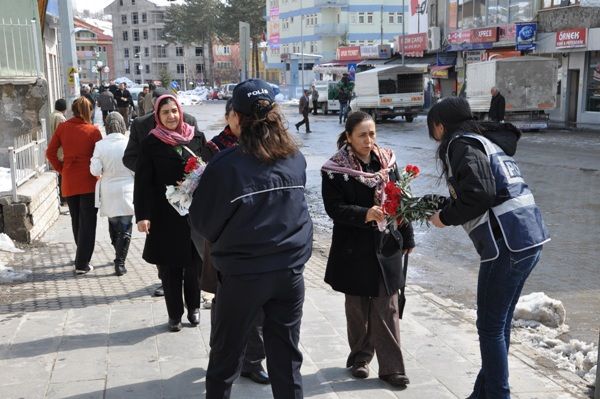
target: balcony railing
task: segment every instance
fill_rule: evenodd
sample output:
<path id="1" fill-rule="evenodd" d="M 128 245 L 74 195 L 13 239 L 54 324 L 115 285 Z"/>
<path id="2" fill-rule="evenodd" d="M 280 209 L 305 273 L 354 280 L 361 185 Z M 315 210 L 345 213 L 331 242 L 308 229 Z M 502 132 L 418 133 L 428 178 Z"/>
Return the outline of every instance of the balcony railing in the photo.
<path id="1" fill-rule="evenodd" d="M 330 7 L 335 8 L 348 6 L 349 2 L 349 0 L 315 0 L 313 4 L 317 7 L 325 8 Z"/>
<path id="2" fill-rule="evenodd" d="M 348 30 L 347 24 L 343 23 L 338 24 L 332 23 L 327 23 L 323 24 L 319 24 L 315 26 L 315 34 L 322 36 L 340 36 L 346 34 Z"/>

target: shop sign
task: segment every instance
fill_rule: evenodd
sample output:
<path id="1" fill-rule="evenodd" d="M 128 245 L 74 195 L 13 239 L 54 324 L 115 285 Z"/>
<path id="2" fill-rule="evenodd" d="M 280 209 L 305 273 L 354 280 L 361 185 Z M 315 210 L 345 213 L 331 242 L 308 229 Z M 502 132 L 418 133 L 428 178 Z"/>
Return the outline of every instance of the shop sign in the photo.
<path id="1" fill-rule="evenodd" d="M 471 29 L 471 43 L 492 43 L 498 41 L 498 27 L 491 27 L 487 28 Z"/>
<path id="2" fill-rule="evenodd" d="M 374 59 L 378 58 L 379 53 L 376 45 L 369 45 L 365 46 L 361 46 L 360 49 L 360 54 L 361 58 L 368 59 Z"/>
<path id="3" fill-rule="evenodd" d="M 457 31 L 450 32 L 448 35 L 448 43 L 453 44 L 470 43 L 470 30 L 455 30 Z"/>
<path id="4" fill-rule="evenodd" d="M 486 52 L 484 51 L 465 51 L 464 56 L 464 60 L 466 64 L 481 62 L 486 60 Z"/>
<path id="5" fill-rule="evenodd" d="M 563 30 L 556 32 L 556 48 L 558 49 L 579 48 L 587 46 L 587 28 L 575 28 Z"/>
<path id="6" fill-rule="evenodd" d="M 361 59 L 361 52 L 360 54 L 361 49 L 360 46 L 348 46 L 346 47 L 339 47 L 337 50 L 337 59 L 341 61 L 357 60 Z"/>
<path id="7" fill-rule="evenodd" d="M 520 51 L 524 51 L 533 50 L 536 48 L 536 41 L 537 23 L 533 22 L 534 23 L 516 23 L 516 50 Z"/>
<path id="8" fill-rule="evenodd" d="M 400 54 L 404 49 L 404 55 L 408 57 L 422 57 L 424 52 L 427 50 L 428 42 L 428 37 L 427 33 L 419 33 L 415 34 L 411 34 L 397 37 L 397 49 Z"/>

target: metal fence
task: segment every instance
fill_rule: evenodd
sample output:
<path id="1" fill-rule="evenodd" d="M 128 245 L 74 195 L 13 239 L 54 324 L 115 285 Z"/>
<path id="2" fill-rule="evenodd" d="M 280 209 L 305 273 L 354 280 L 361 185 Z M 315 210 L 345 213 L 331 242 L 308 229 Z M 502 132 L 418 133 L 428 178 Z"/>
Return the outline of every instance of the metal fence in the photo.
<path id="1" fill-rule="evenodd" d="M 41 173 L 48 169 L 45 155 L 47 146 L 47 138 L 46 123 L 45 119 L 41 119 L 41 130 L 39 134 L 38 140 L 33 140 L 30 134 L 26 134 L 22 136 L 15 138 L 15 146 L 8 148 L 10 166 L 12 189 L 12 198 L 13 202 L 17 202 L 17 188 L 33 177 L 37 177 Z"/>
<path id="2" fill-rule="evenodd" d="M 8 19 L 2 18 L 0 21 L 0 78 L 29 77 L 40 76 L 41 70 L 40 56 L 38 38 L 38 25 L 36 19 Z"/>

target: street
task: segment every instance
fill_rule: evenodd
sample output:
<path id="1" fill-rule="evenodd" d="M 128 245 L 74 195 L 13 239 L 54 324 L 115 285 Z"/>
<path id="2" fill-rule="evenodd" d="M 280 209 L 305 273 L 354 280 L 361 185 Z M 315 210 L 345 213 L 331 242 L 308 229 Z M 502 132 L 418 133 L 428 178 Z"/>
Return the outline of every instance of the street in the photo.
<path id="1" fill-rule="evenodd" d="M 597 327 L 600 323 L 600 280 L 597 237 L 600 232 L 600 142 L 596 133 L 549 130 L 537 133 L 524 133 L 515 157 L 541 208 L 552 239 L 545 247 L 541 260 L 528 280 L 523 294 L 540 291 L 564 303 L 571 337 L 589 342 L 597 342 Z M 436 228 L 416 225 L 417 246 L 409 266 L 409 284 L 416 284 L 471 308 L 475 308 L 478 258 L 469 239 L 461 227 Z M 328 239 L 332 223 L 324 211 L 320 191 L 320 166 L 334 153 L 337 136 L 342 130 L 337 115 L 310 115 L 311 134 L 304 134 L 304 126 L 297 134 L 293 124 L 301 119 L 296 106 L 283 107 L 291 132 L 298 137 L 307 160 L 307 195 L 317 237 Z M 428 136 L 425 117 L 419 117 L 411 124 L 399 119 L 377 124 L 378 144 L 394 149 L 400 168 L 409 163 L 420 166 L 422 174 L 415 182 L 412 193 L 419 195 L 433 192 L 447 195 L 445 184 L 439 177 L 439 171 L 434 162 L 435 144 Z M 197 106 L 186 107 L 186 111 L 194 115 L 208 139 L 219 132 L 223 125 L 224 101 L 209 101 Z"/>

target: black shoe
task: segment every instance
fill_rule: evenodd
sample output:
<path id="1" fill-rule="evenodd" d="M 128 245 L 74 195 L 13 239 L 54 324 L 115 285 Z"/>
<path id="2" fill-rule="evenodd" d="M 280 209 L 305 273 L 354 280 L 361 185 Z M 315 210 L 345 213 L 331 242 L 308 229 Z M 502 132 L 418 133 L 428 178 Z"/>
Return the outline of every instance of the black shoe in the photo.
<path id="1" fill-rule="evenodd" d="M 164 296 L 164 290 L 162 285 L 160 285 L 160 286 L 156 288 L 153 294 L 156 297 L 160 297 Z"/>
<path id="2" fill-rule="evenodd" d="M 369 369 L 366 364 L 354 364 L 351 369 L 351 373 L 353 377 L 361 379 L 366 379 L 369 375 Z"/>
<path id="3" fill-rule="evenodd" d="M 128 252 L 131 237 L 129 233 L 125 232 L 118 232 L 115 238 L 115 247 L 116 257 L 114 261 L 115 273 L 117 276 L 121 276 L 128 272 L 125 266 L 125 262 Z"/>
<path id="4" fill-rule="evenodd" d="M 395 387 L 405 387 L 410 383 L 409 379 L 406 375 L 397 373 L 398 374 L 393 374 L 385 376 L 380 376 L 379 378 L 384 381 Z"/>
<path id="5" fill-rule="evenodd" d="M 307 129 L 306 133 L 312 133 L 312 131 L 308 130 Z"/>
<path id="6" fill-rule="evenodd" d="M 192 326 L 196 326 L 199 325 L 200 321 L 200 311 L 197 307 L 196 309 L 190 310 L 188 310 L 188 314 L 187 317 L 189 321 Z"/>
<path id="7" fill-rule="evenodd" d="M 297 125 L 295 125 L 297 131 L 299 131 L 299 126 Z"/>
<path id="8" fill-rule="evenodd" d="M 268 375 L 266 371 L 262 370 L 256 370 L 258 371 L 246 372 L 241 372 L 241 376 L 250 379 L 256 383 L 261 384 L 270 384 L 270 380 Z"/>
<path id="9" fill-rule="evenodd" d="M 92 265 L 88 265 L 87 268 L 75 268 L 75 271 L 74 271 L 76 275 L 83 275 L 88 273 L 95 269 L 94 268 Z"/>
<path id="10" fill-rule="evenodd" d="M 180 319 L 177 320 L 173 319 L 169 319 L 168 321 L 168 325 L 169 331 L 174 332 L 178 332 L 182 329 L 182 325 Z"/>

